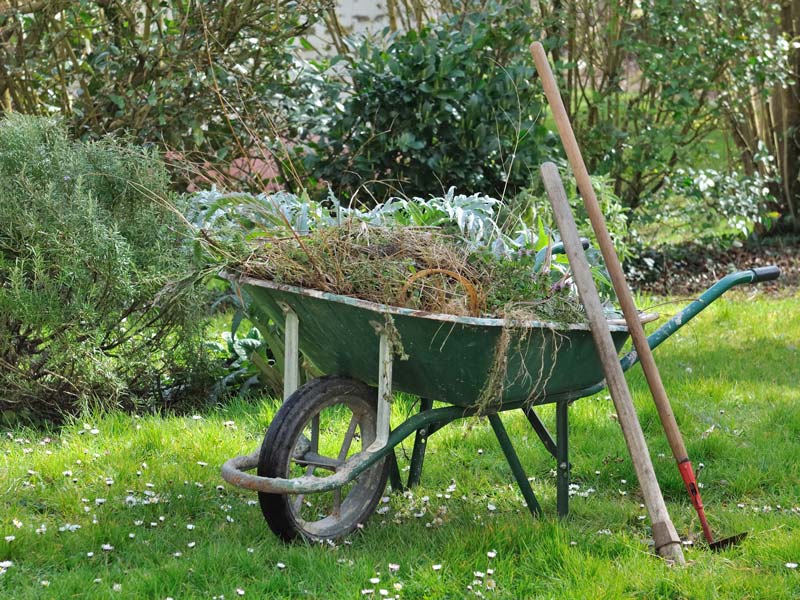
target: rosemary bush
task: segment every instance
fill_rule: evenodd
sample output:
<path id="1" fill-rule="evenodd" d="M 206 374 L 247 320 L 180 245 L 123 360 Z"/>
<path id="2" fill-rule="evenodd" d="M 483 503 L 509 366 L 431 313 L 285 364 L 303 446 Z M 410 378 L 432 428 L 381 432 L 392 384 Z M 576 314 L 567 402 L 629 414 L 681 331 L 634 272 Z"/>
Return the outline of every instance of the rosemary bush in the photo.
<path id="1" fill-rule="evenodd" d="M 154 154 L 112 140 L 80 144 L 69 140 L 61 123 L 53 119 L 12 115 L 0 122 L 0 354 L 0 410 L 32 418 L 55 418 L 93 400 L 104 405 L 147 401 L 162 407 L 174 404 L 191 386 L 191 373 L 203 362 L 196 286 L 173 283 L 188 276 L 191 256 L 185 247 L 181 222 L 175 211 L 177 199 L 167 192 L 169 181 L 162 163 Z"/>

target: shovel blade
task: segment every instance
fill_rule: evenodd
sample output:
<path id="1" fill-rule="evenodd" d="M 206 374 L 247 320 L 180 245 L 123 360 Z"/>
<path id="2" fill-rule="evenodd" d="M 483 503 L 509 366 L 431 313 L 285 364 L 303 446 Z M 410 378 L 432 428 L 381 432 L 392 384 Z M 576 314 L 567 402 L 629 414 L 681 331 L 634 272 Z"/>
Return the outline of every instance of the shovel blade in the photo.
<path id="1" fill-rule="evenodd" d="M 722 539 L 721 539 L 709 544 L 709 548 L 714 551 L 721 551 L 726 549 L 737 545 L 747 536 L 747 532 L 742 533 L 738 534 Z"/>

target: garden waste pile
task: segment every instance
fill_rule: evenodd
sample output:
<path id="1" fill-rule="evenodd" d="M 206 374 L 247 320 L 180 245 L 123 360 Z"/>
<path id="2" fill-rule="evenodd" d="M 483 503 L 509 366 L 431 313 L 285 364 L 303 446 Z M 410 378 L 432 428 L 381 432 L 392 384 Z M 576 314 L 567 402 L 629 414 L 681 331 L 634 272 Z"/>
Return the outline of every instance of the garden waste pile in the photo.
<path id="1" fill-rule="evenodd" d="M 376 226 L 354 221 L 348 221 L 340 225 L 318 229 L 307 234 L 258 241 L 246 259 L 230 267 L 234 270 L 248 276 L 362 299 L 373 302 L 431 312 L 467 316 L 512 317 L 564 323 L 584 322 L 584 314 L 577 298 L 565 284 L 566 276 L 560 274 L 555 281 L 550 269 L 534 270 L 534 253 L 523 250 L 511 256 L 496 256 L 479 249 L 471 249 L 465 240 L 438 227 Z"/>
<path id="2" fill-rule="evenodd" d="M 556 324 L 583 323 L 587 319 L 570 282 L 567 258 L 550 252 L 555 240 L 538 219 L 535 226 L 500 212 L 506 210 L 498 200 L 477 194 L 457 196 L 452 189 L 444 197 L 426 199 L 393 199 L 368 209 L 341 206 L 333 196 L 322 202 L 288 193 L 252 195 L 205 192 L 195 198 L 203 212 L 202 231 L 214 232 L 214 248 L 223 249 L 223 269 L 230 273 L 357 298 L 381 304 L 459 316 L 495 317 L 517 322 L 534 320 Z"/>

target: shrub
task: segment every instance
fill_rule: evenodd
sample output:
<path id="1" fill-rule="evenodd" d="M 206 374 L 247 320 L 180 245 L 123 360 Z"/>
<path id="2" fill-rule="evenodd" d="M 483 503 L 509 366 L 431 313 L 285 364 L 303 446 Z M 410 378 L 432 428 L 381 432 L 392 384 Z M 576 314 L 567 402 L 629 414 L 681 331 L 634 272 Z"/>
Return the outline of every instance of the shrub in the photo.
<path id="1" fill-rule="evenodd" d="M 14 111 L 32 114 L 61 114 L 75 136 L 85 139 L 98 139 L 110 132 L 128 134 L 141 143 L 152 143 L 177 151 L 180 158 L 196 153 L 222 161 L 247 156 L 258 139 L 274 136 L 275 125 L 269 103 L 276 90 L 286 84 L 291 39 L 316 19 L 326 2 L 322 0 L 286 2 L 279 0 L 199 0 L 195 2 L 172 0 L 54 0 L 46 2 L 13 2 L 0 5 L 0 35 L 5 42 L 0 50 L 0 109 L 4 113 Z M 179 159 L 178 168 L 187 169 L 187 161 Z"/>
<path id="2" fill-rule="evenodd" d="M 736 141 L 750 133 L 751 121 L 773 122 L 772 116 L 751 115 L 757 105 L 773 87 L 787 84 L 787 41 L 778 33 L 780 4 L 737 0 L 689 0 L 677 3 L 672 0 L 651 0 L 647 2 L 585 2 L 581 0 L 567 0 L 557 3 L 535 3 L 558 75 L 564 76 L 560 86 L 590 171 L 611 176 L 617 194 L 627 206 L 635 209 L 661 188 L 678 167 L 697 164 L 706 154 L 704 141 L 727 120 L 735 124 L 732 133 Z M 756 153 L 756 139 L 749 140 L 749 154 Z M 766 135 L 782 138 L 783 131 L 773 131 Z"/>
<path id="3" fill-rule="evenodd" d="M 170 184 L 162 162 L 152 153 L 110 140 L 87 143 L 70 142 L 61 123 L 53 119 L 12 115 L 0 122 L 0 274 L 0 410 L 13 410 L 30 416 L 52 418 L 92 400 L 108 404 L 148 400 L 164 407 L 173 404 L 192 381 L 191 372 L 202 361 L 197 292 L 190 284 L 179 286 L 173 282 L 188 275 L 190 254 L 184 249 L 181 222 L 174 210 L 177 199 L 165 192 Z"/>
<path id="4" fill-rule="evenodd" d="M 712 169 L 696 169 L 689 167 L 675 171 L 664 191 L 643 204 L 640 213 L 640 221 L 643 226 L 662 226 L 668 222 L 671 227 L 671 235 L 681 234 L 687 239 L 724 248 L 737 238 L 745 238 L 756 231 L 764 232 L 769 230 L 779 213 L 769 210 L 769 205 L 774 205 L 775 199 L 770 192 L 771 179 L 763 176 L 757 172 L 751 176 L 736 172 L 722 172 Z"/>
<path id="5" fill-rule="evenodd" d="M 337 68 L 344 64 L 344 79 L 353 83 L 338 87 L 330 73 L 314 74 L 314 84 L 303 85 L 304 96 L 315 94 L 315 101 L 299 102 L 298 132 L 306 137 L 301 160 L 311 178 L 327 182 L 340 197 L 356 196 L 364 203 L 380 202 L 393 195 L 419 196 L 453 187 L 471 192 L 479 192 L 502 198 L 513 194 L 530 180 L 529 170 L 540 163 L 548 134 L 540 119 L 543 107 L 540 94 L 530 83 L 535 73 L 527 47 L 531 39 L 530 10 L 519 3 L 488 3 L 485 10 L 445 17 L 418 30 L 400 34 L 385 32 L 384 38 L 363 40 Z"/>

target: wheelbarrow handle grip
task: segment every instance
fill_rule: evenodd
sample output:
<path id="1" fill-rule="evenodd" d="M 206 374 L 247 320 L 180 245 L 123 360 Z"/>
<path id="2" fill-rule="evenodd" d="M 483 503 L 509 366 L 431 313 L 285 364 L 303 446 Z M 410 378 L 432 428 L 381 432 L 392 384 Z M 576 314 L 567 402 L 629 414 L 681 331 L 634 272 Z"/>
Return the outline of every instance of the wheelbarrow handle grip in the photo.
<path id="1" fill-rule="evenodd" d="M 698 298 L 693 301 L 654 332 L 647 338 L 648 346 L 653 350 L 731 288 L 738 285 L 763 282 L 777 279 L 781 273 L 777 266 L 766 266 L 735 272 L 722 278 L 709 288 Z M 621 359 L 623 369 L 626 370 L 638 362 L 638 354 L 633 350 Z"/>
<path id="2" fill-rule="evenodd" d="M 781 274 L 780 268 L 774 265 L 752 268 L 751 270 L 754 275 L 752 283 L 758 283 L 770 281 L 778 279 Z"/>
<path id="3" fill-rule="evenodd" d="M 560 242 L 553 245 L 551 252 L 553 254 L 561 254 L 565 253 L 564 244 Z M 590 245 L 589 239 L 581 237 L 580 240 L 582 247 L 584 251 L 589 249 Z"/>
<path id="4" fill-rule="evenodd" d="M 534 266 L 534 271 L 539 272 L 543 265 L 547 252 L 547 248 L 543 248 L 536 254 Z M 559 242 L 550 247 L 550 251 L 551 255 L 565 254 L 564 243 Z M 579 238 L 584 251 L 589 249 L 590 245 L 590 241 L 586 238 Z"/>

